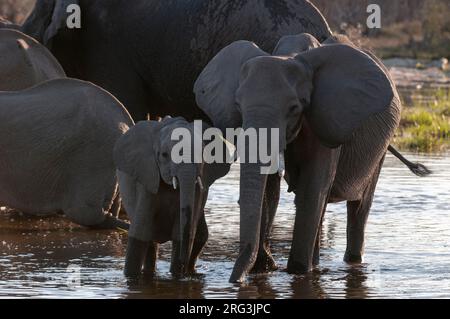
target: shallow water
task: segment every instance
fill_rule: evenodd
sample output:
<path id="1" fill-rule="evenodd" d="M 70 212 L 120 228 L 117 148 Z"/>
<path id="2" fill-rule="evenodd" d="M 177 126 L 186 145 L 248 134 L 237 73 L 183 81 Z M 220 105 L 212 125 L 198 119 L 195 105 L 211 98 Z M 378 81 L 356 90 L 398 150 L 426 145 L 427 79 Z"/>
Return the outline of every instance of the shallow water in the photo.
<path id="1" fill-rule="evenodd" d="M 441 156 L 408 156 L 412 159 L 423 162 L 435 172 L 428 178 L 415 178 L 396 158 L 388 157 L 381 175 L 367 229 L 365 263 L 353 267 L 342 262 L 345 246 L 346 213 L 344 204 L 329 205 L 324 224 L 320 266 L 309 276 L 291 276 L 285 272 L 294 216 L 293 196 L 287 193 L 284 184 L 274 232 L 273 251 L 281 270 L 267 275 L 251 276 L 246 285 L 239 286 L 227 283 L 237 252 L 239 210 L 237 204 L 238 194 L 238 167 L 234 167 L 232 173 L 212 187 L 208 206 L 207 219 L 210 231 L 210 240 L 198 264 L 198 276 L 180 281 L 173 280 L 168 272 L 170 245 L 163 245 L 156 278 L 134 283 L 127 282 L 122 274 L 127 235 L 117 232 L 88 230 L 69 223 L 60 217 L 44 218 L 30 218 L 14 213 L 0 213 L 0 297 L 73 298 L 333 298 L 450 298 L 450 158 Z"/>

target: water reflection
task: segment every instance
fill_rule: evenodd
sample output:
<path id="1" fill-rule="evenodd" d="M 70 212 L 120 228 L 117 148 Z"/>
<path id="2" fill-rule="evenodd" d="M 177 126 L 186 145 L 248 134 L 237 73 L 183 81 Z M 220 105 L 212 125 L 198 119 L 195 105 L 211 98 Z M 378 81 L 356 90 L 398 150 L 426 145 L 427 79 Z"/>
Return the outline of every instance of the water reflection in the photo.
<path id="1" fill-rule="evenodd" d="M 30 217 L 11 212 L 0 214 L 0 297 L 89 298 L 269 298 L 347 298 L 400 297 L 435 298 L 450 297 L 450 159 L 441 156 L 411 157 L 427 164 L 435 172 L 431 178 L 421 179 L 413 176 L 394 158 L 388 157 L 381 176 L 367 230 L 365 263 L 361 265 L 347 265 L 342 260 L 344 254 L 346 221 L 345 204 L 330 205 L 323 224 L 321 258 L 321 265 L 307 276 L 291 276 L 285 272 L 292 233 L 294 214 L 293 196 L 285 193 L 285 184 L 274 231 L 273 253 L 281 269 L 271 274 L 250 276 L 246 285 L 234 285 L 227 282 L 238 252 L 239 208 L 237 204 L 239 171 L 235 167 L 229 176 L 213 187 L 207 211 L 210 239 L 197 267 L 200 275 L 179 281 L 169 275 L 171 244 L 162 245 L 159 255 L 158 272 L 154 278 L 145 278 L 136 282 L 129 281 L 122 275 L 127 234 L 108 231 L 93 231 L 77 226 L 58 216 L 43 218 Z"/>

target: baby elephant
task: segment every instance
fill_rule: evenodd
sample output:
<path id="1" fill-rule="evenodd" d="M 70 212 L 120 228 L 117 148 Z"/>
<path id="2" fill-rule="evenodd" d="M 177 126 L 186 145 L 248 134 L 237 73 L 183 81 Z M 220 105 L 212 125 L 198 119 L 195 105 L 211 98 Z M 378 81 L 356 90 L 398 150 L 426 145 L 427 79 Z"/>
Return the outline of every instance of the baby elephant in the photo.
<path id="1" fill-rule="evenodd" d="M 208 238 L 208 231 L 204 214 L 204 209 L 208 194 L 208 190 L 215 180 L 226 175 L 230 168 L 229 164 L 209 164 L 203 163 L 197 164 L 187 161 L 177 164 L 172 158 L 172 149 L 178 142 L 171 139 L 175 129 L 185 128 L 194 139 L 194 124 L 186 122 L 183 118 L 165 118 L 162 122 L 150 121 L 140 122 L 119 139 L 115 148 L 114 157 L 118 170 L 119 185 L 123 204 L 131 220 L 125 267 L 125 275 L 129 277 L 138 277 L 142 272 L 151 274 L 155 273 L 158 244 L 172 240 L 171 274 L 178 276 L 194 273 L 195 263 Z"/>
<path id="2" fill-rule="evenodd" d="M 116 171 L 113 159 L 113 149 L 116 142 L 133 122 L 128 113 L 118 100 L 102 89 L 90 83 L 67 78 L 48 81 L 23 91 L 7 92 L 0 92 L 0 203 L 28 214 L 47 215 L 62 212 L 71 220 L 81 225 L 105 228 L 127 227 L 127 224 L 107 214 L 117 193 L 117 182 Z"/>

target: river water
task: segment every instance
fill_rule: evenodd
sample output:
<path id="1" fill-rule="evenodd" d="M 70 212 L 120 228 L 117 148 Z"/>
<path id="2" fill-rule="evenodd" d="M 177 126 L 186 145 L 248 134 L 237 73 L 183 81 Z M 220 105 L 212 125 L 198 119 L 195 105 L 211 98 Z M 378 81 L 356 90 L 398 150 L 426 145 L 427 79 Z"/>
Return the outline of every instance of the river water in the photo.
<path id="1" fill-rule="evenodd" d="M 389 156 L 384 165 L 367 228 L 364 264 L 351 266 L 344 263 L 346 217 L 345 204 L 328 205 L 322 238 L 321 265 L 308 276 L 292 276 L 285 273 L 294 217 L 293 195 L 286 193 L 286 185 L 283 185 L 282 196 L 275 224 L 273 253 L 281 269 L 271 274 L 250 276 L 246 285 L 229 284 L 228 280 L 237 254 L 239 229 L 238 188 L 238 167 L 234 166 L 231 173 L 212 187 L 207 212 L 207 220 L 210 231 L 210 240 L 198 263 L 198 276 L 181 280 L 173 280 L 169 273 L 170 243 L 162 247 L 157 277 L 130 284 L 122 275 L 127 237 L 124 233 L 112 231 L 93 231 L 71 224 L 61 217 L 42 218 L 29 218 L 16 213 L 0 213 L 0 298 L 28 297 L 41 298 L 445 298 L 450 298 L 450 158 L 445 156 L 418 156 L 410 154 L 411 159 L 425 163 L 435 172 L 431 177 L 419 178 L 411 174 L 398 160 Z"/>

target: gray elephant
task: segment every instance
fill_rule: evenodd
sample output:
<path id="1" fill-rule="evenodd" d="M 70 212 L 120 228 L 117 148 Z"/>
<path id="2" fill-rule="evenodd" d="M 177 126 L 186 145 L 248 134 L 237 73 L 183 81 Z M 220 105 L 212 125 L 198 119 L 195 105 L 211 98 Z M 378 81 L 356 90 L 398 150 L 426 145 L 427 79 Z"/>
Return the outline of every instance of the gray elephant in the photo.
<path id="1" fill-rule="evenodd" d="M 153 116 L 182 116 L 189 120 L 200 119 L 208 120 L 196 104 L 192 89 L 195 80 L 211 58 L 224 47 L 236 40 L 245 39 L 257 42 L 266 50 L 272 50 L 281 36 L 301 32 L 309 32 L 322 41 L 332 34 L 324 18 L 314 5 L 305 0 L 282 0 L 272 1 L 250 0 L 217 0 L 213 1 L 197 0 L 170 1 L 152 0 L 114 0 L 114 5 L 108 0 L 37 0 L 34 9 L 22 26 L 22 31 L 38 40 L 49 48 L 62 65 L 68 76 L 90 81 L 103 87 L 123 102 L 136 121 L 146 119 L 148 112 Z M 66 22 L 69 15 L 65 10 L 69 4 L 79 4 L 81 11 L 81 28 L 68 29 Z"/>
<path id="2" fill-rule="evenodd" d="M 25 89 L 48 80 L 67 77 L 60 65 L 47 48 L 42 45 L 32 38 L 16 30 L 4 29 L 0 29 L 0 91 L 12 91 Z"/>
<path id="3" fill-rule="evenodd" d="M 113 160 L 113 149 L 116 141 L 133 123 L 128 113 L 118 100 L 102 89 L 90 83 L 72 79 L 58 79 L 48 81 L 25 90 L 10 92 L 0 92 L 0 116 L 2 123 L 0 130 L 0 202 L 10 207 L 28 214 L 47 215 L 62 212 L 67 218 L 81 225 L 102 228 L 128 227 L 126 223 L 120 221 L 108 214 L 117 191 L 116 169 Z"/>
<path id="4" fill-rule="evenodd" d="M 384 157 L 364 192 L 359 191 L 360 196 L 355 196 L 353 192 L 348 185 L 355 186 L 355 184 L 348 184 L 352 179 L 357 180 L 353 175 L 352 168 L 355 154 L 362 155 L 357 153 L 363 151 L 350 143 L 342 146 L 339 163 L 337 168 L 329 196 L 328 202 L 337 202 L 346 200 L 348 204 L 347 249 L 344 260 L 352 263 L 361 262 L 364 248 L 364 231 L 369 211 L 371 206 L 378 177 Z M 312 134 L 305 128 L 292 144 L 288 145 L 286 153 L 287 180 L 290 186 L 290 191 L 296 192 L 302 169 L 302 154 L 305 150 L 305 143 L 303 134 L 310 135 Z M 277 48 L 272 54 L 277 55 L 285 55 L 294 56 L 312 49 L 322 46 L 314 37 L 308 34 L 300 34 L 293 36 L 285 37 L 281 39 Z M 412 163 L 405 158 L 393 147 L 389 145 L 388 150 L 405 164 L 415 174 L 422 177 L 431 173 L 426 167 L 418 163 Z M 322 43 L 324 45 L 343 44 L 357 48 L 345 35 L 334 35 Z M 389 72 L 380 60 L 369 51 L 364 51 L 382 69 L 389 80 L 394 92 L 396 91 L 395 84 L 391 78 Z M 316 238 L 313 260 L 313 264 L 318 264 L 319 258 L 321 225 Z M 302 209 L 301 203 L 299 209 Z M 326 204 L 323 210 L 325 212 Z M 323 221 L 323 215 L 320 220 Z"/>
<path id="5" fill-rule="evenodd" d="M 251 42 L 238 40 L 225 48 L 214 57 L 198 78 L 194 88 L 198 105 L 212 120 L 215 126 L 223 130 L 230 127 L 279 129 L 280 162 L 279 171 L 282 176 L 284 171 L 284 154 L 286 150 L 286 178 L 292 191 L 296 192 L 297 211 L 293 241 L 288 266 L 289 273 L 302 273 L 311 270 L 319 226 L 327 202 L 347 201 L 349 206 L 349 236 L 353 245 L 347 249 L 347 260 L 358 260 L 361 253 L 365 223 L 384 156 L 400 120 L 401 104 L 395 87 L 382 67 L 368 55 L 355 47 L 339 44 L 318 47 L 314 40 L 311 50 L 297 54 L 284 51 L 282 56 L 270 55 Z M 260 263 L 273 266 L 267 241 L 279 195 L 279 177 L 275 175 L 261 175 L 262 163 L 241 163 L 240 197 L 241 224 L 240 237 L 240 252 L 230 279 L 233 283 L 242 281 L 255 264 Z"/>
<path id="6" fill-rule="evenodd" d="M 204 209 L 208 194 L 208 190 L 214 181 L 228 173 L 230 165 L 217 163 L 207 164 L 202 161 L 198 164 L 191 162 L 174 162 L 172 158 L 172 149 L 177 143 L 170 138 L 176 129 L 185 128 L 193 138 L 196 133 L 193 125 L 182 118 L 166 118 L 162 122 L 144 121 L 131 128 L 116 144 L 114 156 L 118 171 L 120 189 L 123 204 L 131 220 L 125 268 L 125 275 L 132 277 L 138 276 L 142 270 L 147 273 L 154 273 L 158 244 L 172 240 L 171 273 L 176 276 L 193 273 L 196 261 L 208 238 L 208 231 L 204 214 Z"/>

